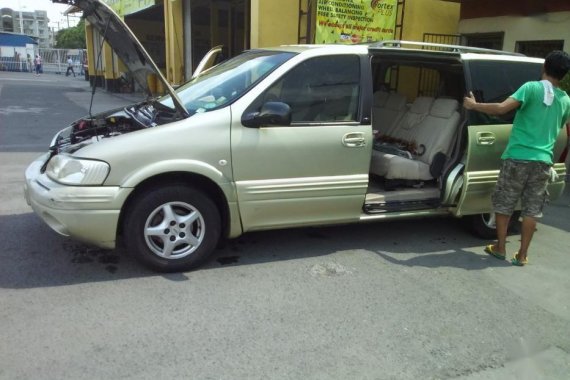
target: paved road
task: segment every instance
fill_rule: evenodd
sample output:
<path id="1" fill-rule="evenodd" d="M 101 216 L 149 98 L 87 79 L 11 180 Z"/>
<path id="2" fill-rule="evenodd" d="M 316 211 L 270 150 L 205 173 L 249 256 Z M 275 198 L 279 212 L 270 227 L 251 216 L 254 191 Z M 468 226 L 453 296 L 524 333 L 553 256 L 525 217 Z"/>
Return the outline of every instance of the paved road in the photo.
<path id="1" fill-rule="evenodd" d="M 53 133 L 87 112 L 89 93 L 83 80 L 53 76 L 25 81 L 10 73 L 0 74 L 0 379 L 154 379 L 158 378 L 209 379 L 567 379 L 570 372 L 570 254 L 569 192 L 549 207 L 534 242 L 530 265 L 519 269 L 481 253 L 484 242 L 467 234 L 455 219 L 433 219 L 326 228 L 302 229 L 249 234 L 220 249 L 202 269 L 182 274 L 161 275 L 147 272 L 122 252 L 98 250 L 56 235 L 33 214 L 22 198 L 22 173 L 28 163 L 46 148 Z M 104 93 L 97 95 L 102 105 L 117 105 L 125 99 Z"/>
<path id="2" fill-rule="evenodd" d="M 44 152 L 54 134 L 75 120 L 89 113 L 92 92 L 89 87 L 89 83 L 82 77 L 65 77 L 64 75 L 44 74 L 37 76 L 31 73 L 0 72 L 0 122 L 0 152 Z M 99 89 L 93 95 L 94 101 L 91 107 L 91 113 L 100 112 L 129 103 L 139 97 L 122 94 L 109 94 Z"/>

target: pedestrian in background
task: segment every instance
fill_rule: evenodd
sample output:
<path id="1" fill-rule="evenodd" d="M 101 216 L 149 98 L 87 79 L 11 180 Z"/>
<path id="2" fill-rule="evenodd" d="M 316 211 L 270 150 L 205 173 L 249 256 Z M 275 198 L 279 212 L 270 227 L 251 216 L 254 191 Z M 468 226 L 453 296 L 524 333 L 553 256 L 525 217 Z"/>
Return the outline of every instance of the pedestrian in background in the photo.
<path id="1" fill-rule="evenodd" d="M 68 65 L 66 73 L 66 76 L 69 76 L 70 71 L 72 72 L 74 77 L 75 77 L 75 74 L 73 66 L 73 61 L 71 57 L 72 56 L 68 56 L 67 63 Z"/>
<path id="2" fill-rule="evenodd" d="M 510 218 L 520 198 L 522 207 L 522 225 L 520 247 L 511 261 L 512 265 L 522 266 L 528 263 L 528 249 L 536 228 L 536 220 L 542 217 L 542 209 L 547 200 L 547 185 L 552 174 L 553 156 L 554 145 L 562 127 L 570 120 L 570 97 L 560 87 L 560 82 L 570 69 L 570 55 L 561 51 L 553 51 L 546 57 L 543 68 L 542 80 L 525 83 L 512 95 L 501 103 L 478 103 L 472 92 L 464 100 L 464 107 L 469 110 L 473 110 L 492 115 L 501 115 L 517 109 L 511 134 L 506 148 L 501 157 L 502 162 L 496 187 L 492 197 L 493 206 L 496 217 L 497 243 L 485 246 L 485 252 L 500 259 L 506 258 L 506 237 Z"/>
<path id="3" fill-rule="evenodd" d="M 40 55 L 38 53 L 35 57 L 34 61 L 35 71 L 35 75 L 38 76 L 41 74 L 42 68 L 42 59 Z"/>

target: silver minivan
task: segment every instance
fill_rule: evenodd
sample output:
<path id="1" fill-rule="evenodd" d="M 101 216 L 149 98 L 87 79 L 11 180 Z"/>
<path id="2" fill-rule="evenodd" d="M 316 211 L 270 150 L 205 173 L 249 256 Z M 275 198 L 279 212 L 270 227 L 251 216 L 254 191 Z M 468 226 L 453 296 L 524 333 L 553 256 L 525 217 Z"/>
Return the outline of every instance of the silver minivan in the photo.
<path id="1" fill-rule="evenodd" d="M 290 46 L 248 51 L 193 76 L 191 80 L 174 91 L 129 29 L 107 5 L 98 0 L 75 0 L 87 19 L 104 37 L 127 66 L 141 89 L 147 89 L 147 75 L 154 74 L 162 81 L 167 95 L 78 120 L 55 135 L 48 151 L 26 169 L 25 196 L 36 213 L 57 233 L 112 250 L 122 240 L 128 251 L 146 265 L 157 271 L 183 271 L 200 265 L 222 239 L 233 238 L 249 231 L 449 215 L 461 218 L 481 236 L 494 236 L 490 197 L 497 178 L 501 154 L 509 136 L 512 117 L 497 118 L 463 110 L 460 103 L 466 91 L 473 91 L 481 101 L 501 101 L 526 81 L 539 79 L 542 61 L 510 53 L 396 41 L 356 46 L 320 45 Z M 553 199 L 563 192 L 565 168 L 563 161 L 553 165 L 559 176 L 548 189 Z M 555 150 L 555 158 L 561 157 L 568 137 L 562 129 Z"/>

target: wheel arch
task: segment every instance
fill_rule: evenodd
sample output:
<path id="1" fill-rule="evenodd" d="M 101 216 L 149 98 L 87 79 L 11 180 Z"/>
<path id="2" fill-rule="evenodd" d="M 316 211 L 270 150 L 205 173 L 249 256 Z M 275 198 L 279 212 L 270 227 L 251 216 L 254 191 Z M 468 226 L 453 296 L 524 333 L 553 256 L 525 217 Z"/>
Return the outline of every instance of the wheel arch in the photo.
<path id="1" fill-rule="evenodd" d="M 180 185 L 191 186 L 202 191 L 212 199 L 218 209 L 222 223 L 222 238 L 228 238 L 230 231 L 231 214 L 228 204 L 228 200 L 222 189 L 213 181 L 209 178 L 199 174 L 188 172 L 169 172 L 159 174 L 148 178 L 135 186 L 133 191 L 128 196 L 120 212 L 117 228 L 117 240 L 119 240 L 123 232 L 124 221 L 129 209 L 133 203 L 140 195 L 153 188 L 170 185 Z"/>

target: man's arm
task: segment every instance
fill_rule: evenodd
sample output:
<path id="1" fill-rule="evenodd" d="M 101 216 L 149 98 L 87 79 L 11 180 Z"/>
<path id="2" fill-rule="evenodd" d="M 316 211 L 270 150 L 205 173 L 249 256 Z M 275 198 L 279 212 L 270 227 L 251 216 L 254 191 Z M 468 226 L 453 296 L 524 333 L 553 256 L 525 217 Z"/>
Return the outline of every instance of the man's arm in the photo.
<path id="1" fill-rule="evenodd" d="M 473 110 L 485 113 L 489 115 L 500 115 L 505 114 L 519 107 L 521 103 L 513 98 L 511 96 L 501 103 L 478 103 L 475 98 L 472 92 L 470 92 L 469 96 L 464 97 L 464 101 L 463 106 L 468 110 Z"/>

